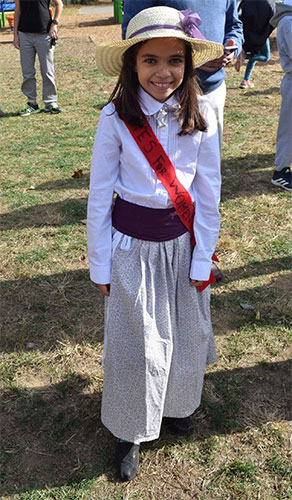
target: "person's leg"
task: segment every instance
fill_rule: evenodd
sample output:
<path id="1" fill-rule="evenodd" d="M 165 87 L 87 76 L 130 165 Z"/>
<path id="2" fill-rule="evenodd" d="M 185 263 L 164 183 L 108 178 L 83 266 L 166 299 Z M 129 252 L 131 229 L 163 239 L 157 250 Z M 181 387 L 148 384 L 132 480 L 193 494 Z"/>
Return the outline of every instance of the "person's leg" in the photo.
<path id="1" fill-rule="evenodd" d="M 248 82 L 249 80 L 250 82 L 250 77 L 253 70 L 255 66 L 257 61 L 253 58 L 250 58 L 247 63 L 244 78 L 244 80 Z"/>
<path id="2" fill-rule="evenodd" d="M 48 34 L 35 34 L 36 44 L 36 48 L 38 55 L 39 60 L 43 86 L 42 91 L 42 96 L 45 107 L 49 107 L 57 104 L 57 89 L 55 84 L 54 75 L 54 46 L 51 46 L 51 39 Z"/>
<path id="3" fill-rule="evenodd" d="M 20 58 L 23 77 L 23 80 L 21 88 L 22 91 L 27 98 L 29 102 L 36 102 L 37 96 L 36 82 L 35 73 L 35 60 L 36 52 L 33 41 L 33 35 L 27 33 L 19 32 L 20 54 Z"/>
<path id="4" fill-rule="evenodd" d="M 292 162 L 292 143 L 291 139 L 292 135 L 292 117 L 291 113 L 292 97 L 292 75 L 286 73 L 281 83 L 281 91 L 282 99 L 278 125 L 276 144 L 275 169 L 271 182 L 279 187 L 291 191 L 292 189 L 292 182 L 290 166 Z"/>
<path id="5" fill-rule="evenodd" d="M 247 60 L 247 62 L 244 77 L 239 86 L 239 88 L 244 89 L 253 88 L 254 84 L 251 82 L 250 77 L 256 63 L 256 59 L 254 55 L 249 53 L 244 55 Z"/>
<path id="6" fill-rule="evenodd" d="M 254 87 L 254 84 L 252 83 L 250 78 L 253 70 L 257 62 L 265 62 L 269 61 L 270 57 L 270 46 L 269 39 L 267 39 L 265 44 L 264 46 L 259 53 L 255 54 L 246 54 L 246 59 L 248 59 L 248 61 L 246 67 L 244 78 L 241 83 L 239 87 L 243 89 L 252 88 Z"/>
<path id="7" fill-rule="evenodd" d="M 259 53 L 255 55 L 256 60 L 259 61 L 264 62 L 268 62 L 270 58 L 270 46 L 269 39 L 267 39 L 265 44 L 264 46 Z"/>
<path id="8" fill-rule="evenodd" d="M 226 85 L 224 81 L 218 88 L 211 92 L 204 95 L 208 98 L 208 99 L 215 112 L 217 121 L 219 138 L 220 150 L 222 149 L 223 133 L 223 128 L 224 108 L 226 96 Z"/>

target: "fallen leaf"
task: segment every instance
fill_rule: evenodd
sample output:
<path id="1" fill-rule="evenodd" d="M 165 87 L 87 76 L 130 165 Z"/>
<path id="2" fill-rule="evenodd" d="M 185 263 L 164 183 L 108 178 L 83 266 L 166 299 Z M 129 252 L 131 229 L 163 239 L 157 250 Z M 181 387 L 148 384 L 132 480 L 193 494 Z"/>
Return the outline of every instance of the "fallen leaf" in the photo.
<path id="1" fill-rule="evenodd" d="M 83 176 L 83 172 L 80 168 L 80 170 L 75 171 L 73 175 L 72 174 L 72 178 L 81 178 Z"/>

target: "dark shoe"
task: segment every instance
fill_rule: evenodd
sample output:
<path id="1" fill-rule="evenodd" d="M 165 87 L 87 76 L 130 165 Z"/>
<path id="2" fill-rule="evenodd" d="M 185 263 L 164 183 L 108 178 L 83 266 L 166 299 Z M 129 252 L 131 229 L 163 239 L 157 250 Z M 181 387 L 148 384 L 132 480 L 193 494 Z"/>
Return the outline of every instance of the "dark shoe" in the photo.
<path id="1" fill-rule="evenodd" d="M 275 170 L 271 181 L 272 184 L 282 188 L 289 191 L 292 191 L 292 174 L 290 170 L 290 166 L 285 168 L 279 171 Z"/>
<path id="2" fill-rule="evenodd" d="M 218 267 L 213 261 L 212 264 L 211 269 L 214 275 L 216 282 L 218 282 L 222 280 L 223 278 L 223 274 Z"/>
<path id="3" fill-rule="evenodd" d="M 18 112 L 18 115 L 23 116 L 29 116 L 33 114 L 37 114 L 41 112 L 40 108 L 39 108 L 38 104 L 36 104 L 28 102 L 24 109 Z"/>
<path id="4" fill-rule="evenodd" d="M 57 104 L 54 104 L 46 106 L 44 110 L 45 112 L 49 112 L 53 114 L 57 114 L 63 111 L 62 110 Z"/>
<path id="5" fill-rule="evenodd" d="M 189 436 L 193 433 L 194 429 L 193 425 L 190 419 L 190 417 L 183 418 L 179 418 L 163 417 L 163 423 L 167 426 L 168 430 L 176 434 L 182 435 Z"/>
<path id="6" fill-rule="evenodd" d="M 140 445 L 135 444 L 126 442 L 118 442 L 116 453 L 116 458 L 115 456 L 117 470 L 119 474 L 122 481 L 129 481 L 133 479 L 136 475 L 138 470 L 139 462 L 139 451 Z"/>

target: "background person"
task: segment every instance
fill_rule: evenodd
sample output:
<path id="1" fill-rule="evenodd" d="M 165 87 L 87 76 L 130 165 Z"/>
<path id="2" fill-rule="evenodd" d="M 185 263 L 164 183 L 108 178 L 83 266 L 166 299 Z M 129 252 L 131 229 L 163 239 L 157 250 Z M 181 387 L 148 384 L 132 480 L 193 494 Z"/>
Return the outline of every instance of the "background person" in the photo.
<path id="1" fill-rule="evenodd" d="M 254 88 L 254 84 L 250 78 L 253 70 L 257 62 L 267 62 L 270 58 L 270 49 L 269 36 L 273 30 L 273 26 L 269 22 L 274 13 L 274 8 L 275 0 L 242 0 L 239 5 L 239 17 L 243 24 L 244 41 L 242 54 L 236 65 L 236 69 L 239 71 L 241 62 L 245 58 L 247 59 L 247 63 L 244 77 L 239 86 L 242 89 Z"/>
<path id="2" fill-rule="evenodd" d="M 194 68 L 222 55 L 222 45 L 206 41 L 190 20 L 192 31 L 183 24 L 181 13 L 169 7 L 155 7 L 140 12 L 129 22 L 126 41 L 102 43 L 97 48 L 97 61 L 99 69 L 106 74 L 120 76 L 109 102 L 102 110 L 93 150 L 87 220 L 88 248 L 91 278 L 108 300 L 105 342 L 104 379 L 101 415 L 103 424 L 118 438 L 116 461 L 121 480 L 132 480 L 138 471 L 140 442 L 155 440 L 159 435 L 162 422 L 174 433 L 189 435 L 194 431 L 190 416 L 200 404 L 205 364 L 217 361 L 210 317 L 210 286 L 199 292 L 198 288 L 209 280 L 212 256 L 219 232 L 220 156 L 216 117 L 207 99 L 202 97 L 194 73 Z M 153 166 L 157 163 L 164 174 L 168 154 L 180 184 L 180 198 L 189 199 L 191 211 L 195 200 L 196 214 L 190 220 L 190 232 L 194 232 L 196 243 L 193 252 L 188 230 L 177 213 L 177 201 L 171 197 L 170 191 L 175 179 L 172 171 L 170 184 L 166 187 L 143 153 L 154 148 Z M 112 200 L 114 191 L 119 194 L 112 214 Z M 136 143 L 130 130 L 140 130 Z M 157 155 L 156 135 L 163 149 Z"/>
<path id="3" fill-rule="evenodd" d="M 282 69 L 286 72 L 282 80 L 280 88 L 282 99 L 277 133 L 276 146 L 275 169 L 271 182 L 275 185 L 288 191 L 292 191 L 292 177 L 291 173 L 292 155 L 292 62 L 292 0 L 284 0 L 284 2 L 276 2 L 276 11 L 274 16 L 271 20 L 272 26 L 277 27 L 277 43 Z"/>
<path id="4" fill-rule="evenodd" d="M 54 44 L 58 37 L 58 25 L 63 7 L 62 0 L 53 0 L 55 7 L 55 14 L 53 20 L 49 10 L 50 0 L 15 0 L 14 29 L 14 46 L 20 50 L 20 58 L 23 77 L 22 87 L 22 91 L 28 100 L 27 104 L 24 109 L 18 113 L 22 116 L 28 116 L 32 114 L 39 113 L 40 109 L 37 103 L 37 94 L 35 72 L 35 58 L 37 53 L 38 55 L 42 80 L 42 98 L 45 105 L 45 111 L 56 113 L 62 112 L 57 103 L 57 90 L 54 78 L 54 54 L 55 46 Z"/>

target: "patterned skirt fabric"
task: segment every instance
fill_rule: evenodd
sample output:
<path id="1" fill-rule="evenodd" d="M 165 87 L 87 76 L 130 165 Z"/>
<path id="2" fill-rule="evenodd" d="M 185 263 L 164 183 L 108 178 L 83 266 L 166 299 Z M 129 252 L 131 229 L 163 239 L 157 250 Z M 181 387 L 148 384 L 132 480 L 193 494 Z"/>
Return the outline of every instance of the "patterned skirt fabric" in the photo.
<path id="1" fill-rule="evenodd" d="M 192 251 L 188 232 L 175 239 L 164 242 L 150 242 L 131 238 L 130 242 L 123 246 L 123 235 L 114 252 L 110 295 L 108 302 L 106 329 L 106 353 L 104 361 L 104 384 L 102 402 L 102 422 L 115 436 L 131 442 L 140 443 L 158 438 L 163 416 L 182 418 L 191 415 L 200 404 L 205 366 L 217 361 L 210 316 L 210 286 L 201 293 L 189 284 L 189 271 Z"/>

